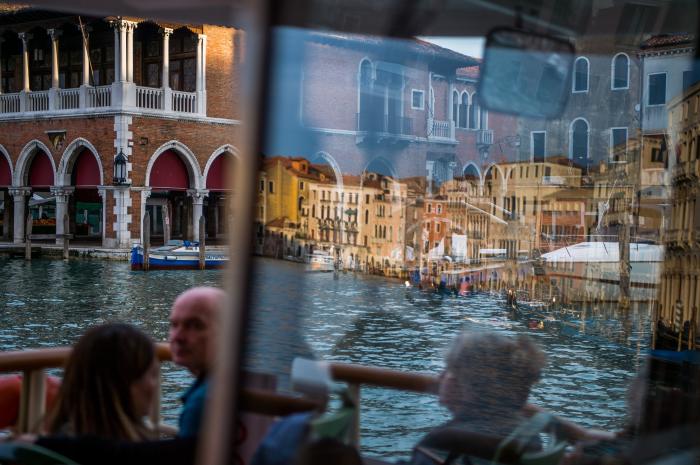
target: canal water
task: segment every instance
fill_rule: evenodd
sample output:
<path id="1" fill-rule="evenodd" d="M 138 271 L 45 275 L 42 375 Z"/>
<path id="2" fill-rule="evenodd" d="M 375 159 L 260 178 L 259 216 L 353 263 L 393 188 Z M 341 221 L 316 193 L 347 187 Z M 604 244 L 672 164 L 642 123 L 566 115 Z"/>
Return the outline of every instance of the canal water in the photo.
<path id="1" fill-rule="evenodd" d="M 643 353 L 648 347 L 648 321 L 643 308 L 626 317 L 607 311 L 589 312 L 586 326 L 575 322 L 564 329 L 548 321 L 544 329 L 531 329 L 529 322 L 508 312 L 501 298 L 484 294 L 460 297 L 405 288 L 402 282 L 358 274 L 306 273 L 302 264 L 256 258 L 248 351 L 245 363 L 248 370 L 276 374 L 280 390 L 288 390 L 290 363 L 296 355 L 404 370 L 437 373 L 442 369 L 444 354 L 452 338 L 462 330 L 491 331 L 512 335 L 529 334 L 549 356 L 543 379 L 535 387 L 531 401 L 582 425 L 616 430 L 625 423 L 625 393 L 630 380 L 643 360 Z M 127 263 L 91 260 L 65 262 L 44 260 L 25 261 L 0 259 L 3 278 L 0 287 L 0 350 L 13 350 L 71 344 L 90 325 L 117 320 L 137 324 L 159 341 L 167 339 L 169 306 L 176 295 L 189 287 L 199 285 L 222 286 L 222 271 L 173 271 L 131 272 Z M 448 419 L 448 413 L 430 396 L 379 389 L 362 389 L 362 448 L 367 454 L 385 457 L 403 457 L 426 431 Z M 175 423 L 179 407 L 178 396 L 192 380 L 185 371 L 166 363 L 164 370 L 163 415 L 167 422 Z"/>

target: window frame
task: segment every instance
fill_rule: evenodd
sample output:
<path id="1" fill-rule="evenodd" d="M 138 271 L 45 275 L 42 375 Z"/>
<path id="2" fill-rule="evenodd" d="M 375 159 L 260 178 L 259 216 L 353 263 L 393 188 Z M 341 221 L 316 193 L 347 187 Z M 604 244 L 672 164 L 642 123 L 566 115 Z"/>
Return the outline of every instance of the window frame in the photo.
<path id="1" fill-rule="evenodd" d="M 625 148 L 624 155 L 627 155 L 629 136 L 629 127 L 611 127 L 609 135 L 609 146 L 608 163 L 625 163 L 627 160 L 614 160 L 614 132 L 617 130 L 625 130 Z"/>
<path id="2" fill-rule="evenodd" d="M 588 93 L 590 88 L 590 62 L 588 58 L 584 56 L 579 56 L 574 60 L 572 78 L 572 93 Z M 577 64 L 580 60 L 584 60 L 586 63 L 586 84 L 585 89 L 581 89 L 577 90 L 576 87 L 577 82 L 576 75 L 576 68 Z"/>
<path id="3" fill-rule="evenodd" d="M 534 145 L 534 138 L 535 134 L 544 134 L 542 159 L 544 160 L 546 158 L 547 138 L 547 130 L 542 130 L 538 131 L 530 131 L 530 161 L 532 164 L 535 160 Z"/>
<path id="4" fill-rule="evenodd" d="M 411 89 L 411 109 L 413 110 L 417 110 L 424 111 L 425 109 L 425 91 L 421 89 Z M 420 94 L 420 106 L 414 106 L 414 95 L 416 94 Z"/>
<path id="5" fill-rule="evenodd" d="M 620 52 L 613 56 L 611 63 L 611 90 L 629 90 L 630 86 L 630 81 L 631 61 L 627 53 Z M 615 75 L 617 68 L 615 63 L 618 57 L 623 56 L 627 59 L 626 86 L 616 87 L 615 84 Z"/>
<path id="6" fill-rule="evenodd" d="M 646 77 L 646 99 L 645 103 L 647 107 L 655 107 L 662 106 L 666 105 L 667 101 L 668 72 L 663 71 L 659 72 L 648 73 Z M 651 76 L 664 75 L 664 102 L 660 103 L 651 103 Z"/>

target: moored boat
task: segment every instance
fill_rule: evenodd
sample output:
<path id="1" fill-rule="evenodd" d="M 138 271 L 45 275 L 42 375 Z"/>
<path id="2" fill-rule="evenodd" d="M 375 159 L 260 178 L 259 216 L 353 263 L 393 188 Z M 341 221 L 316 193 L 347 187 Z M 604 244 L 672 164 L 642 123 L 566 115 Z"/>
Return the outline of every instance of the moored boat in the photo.
<path id="1" fill-rule="evenodd" d="M 335 262 L 332 256 L 328 252 L 321 250 L 314 250 L 312 254 L 307 255 L 307 271 L 320 272 L 333 272 L 335 269 Z"/>
<path id="2" fill-rule="evenodd" d="M 167 245 L 151 249 L 148 254 L 149 264 L 149 269 L 153 270 L 166 269 L 199 269 L 199 245 L 197 242 L 179 241 L 170 241 Z M 205 269 L 221 268 L 227 264 L 229 259 L 224 250 L 220 249 L 211 249 L 206 251 L 205 256 Z M 144 248 L 140 245 L 136 245 L 132 248 L 131 255 L 131 270 L 140 270 L 144 269 Z"/>

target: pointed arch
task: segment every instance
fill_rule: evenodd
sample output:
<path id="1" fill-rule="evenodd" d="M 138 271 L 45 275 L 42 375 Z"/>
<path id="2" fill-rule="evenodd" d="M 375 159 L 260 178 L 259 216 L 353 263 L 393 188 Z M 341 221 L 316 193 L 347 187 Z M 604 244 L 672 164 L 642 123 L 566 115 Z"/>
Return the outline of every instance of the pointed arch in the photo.
<path id="1" fill-rule="evenodd" d="M 466 90 L 461 93 L 460 98 L 458 127 L 463 128 L 467 128 L 468 122 L 468 114 L 469 102 L 470 98 L 469 94 Z"/>
<path id="2" fill-rule="evenodd" d="M 477 164 L 472 161 L 469 161 L 463 166 L 462 171 L 462 175 L 466 177 L 466 172 L 471 168 L 473 168 L 477 175 L 477 179 L 480 181 L 483 179 L 482 174 Z"/>
<path id="3" fill-rule="evenodd" d="M 28 174 L 26 171 L 34 157 L 39 151 L 43 151 L 47 156 L 50 161 L 53 171 L 53 183 L 55 186 L 56 178 L 56 166 L 51 152 L 45 144 L 38 140 L 34 139 L 26 144 L 20 153 L 13 175 L 13 186 L 19 187 L 26 186 Z"/>
<path id="4" fill-rule="evenodd" d="M 13 166 L 11 158 L 8 152 L 2 144 L 0 144 L 0 157 L 5 160 L 8 171 L 7 175 L 3 174 L 0 170 L 0 185 L 2 186 L 6 185 L 11 186 L 13 182 Z"/>
<path id="5" fill-rule="evenodd" d="M 231 154 L 234 160 L 234 163 L 240 160 L 239 152 L 233 145 L 229 144 L 224 144 L 212 152 L 206 163 L 202 177 L 201 184 L 204 188 L 208 188 L 208 179 L 209 173 L 212 167 L 220 156 L 225 156 L 226 153 Z"/>
<path id="6" fill-rule="evenodd" d="M 72 141 L 66 148 L 63 153 L 57 169 L 56 182 L 56 186 L 69 186 L 71 183 L 71 176 L 74 164 L 81 152 L 80 149 L 87 149 L 92 153 L 96 160 L 99 169 L 100 185 L 104 185 L 104 170 L 101 159 L 97 150 L 87 139 L 80 137 Z"/>
<path id="7" fill-rule="evenodd" d="M 176 152 L 184 163 L 188 171 L 190 188 L 197 189 L 202 189 L 202 177 L 198 161 L 193 152 L 184 144 L 176 140 L 172 140 L 165 143 L 158 148 L 150 158 L 147 167 L 145 177 L 145 186 L 150 187 L 151 172 L 154 165 L 160 155 L 170 150 Z"/>

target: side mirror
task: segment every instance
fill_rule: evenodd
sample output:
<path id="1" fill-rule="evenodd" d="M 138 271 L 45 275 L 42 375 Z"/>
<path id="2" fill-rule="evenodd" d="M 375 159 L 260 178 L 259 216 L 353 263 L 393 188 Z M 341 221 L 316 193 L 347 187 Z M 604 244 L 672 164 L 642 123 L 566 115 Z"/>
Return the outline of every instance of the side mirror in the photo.
<path id="1" fill-rule="evenodd" d="M 491 111 L 541 118 L 555 118 L 562 114 L 571 91 L 571 76 L 575 51 L 573 45 L 568 41 L 550 36 L 508 28 L 499 28 L 491 31 L 487 36 L 478 93 L 481 105 Z"/>

